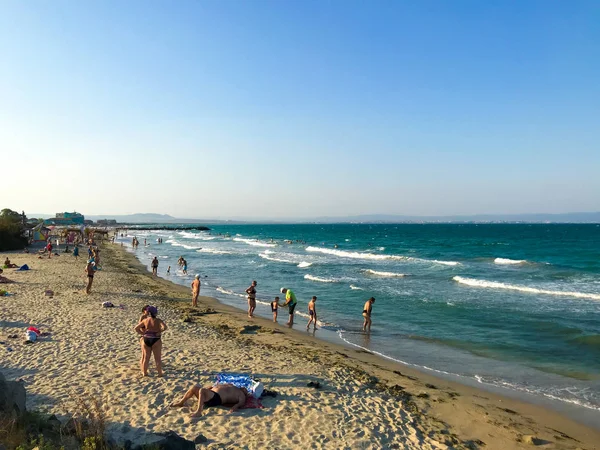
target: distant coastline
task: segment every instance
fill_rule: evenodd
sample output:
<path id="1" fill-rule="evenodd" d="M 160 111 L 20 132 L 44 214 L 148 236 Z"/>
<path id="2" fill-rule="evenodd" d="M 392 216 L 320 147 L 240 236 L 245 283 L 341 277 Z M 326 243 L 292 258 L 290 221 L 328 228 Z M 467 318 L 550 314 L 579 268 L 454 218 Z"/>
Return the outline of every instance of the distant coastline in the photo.
<path id="1" fill-rule="evenodd" d="M 519 224 L 528 223 L 526 224 L 575 223 L 600 224 L 600 212 L 575 212 L 558 214 L 542 213 L 520 214 L 486 214 L 464 215 L 431 216 L 393 215 L 378 214 L 347 216 L 323 216 L 308 218 L 304 217 L 277 219 L 267 217 L 261 218 L 255 218 L 233 217 L 229 219 L 199 218 L 177 218 L 166 214 L 140 213 L 125 215 L 85 215 L 95 222 L 99 220 L 116 220 L 118 225 L 145 224 L 177 224 L 181 225 L 190 224 L 292 224 L 315 223 L 359 223 L 366 224 L 370 223 L 395 224 L 423 224 L 434 223 L 441 224 L 445 223 L 452 224 L 508 224 L 512 223 Z M 28 216 L 46 218 L 52 215 L 35 213 Z"/>

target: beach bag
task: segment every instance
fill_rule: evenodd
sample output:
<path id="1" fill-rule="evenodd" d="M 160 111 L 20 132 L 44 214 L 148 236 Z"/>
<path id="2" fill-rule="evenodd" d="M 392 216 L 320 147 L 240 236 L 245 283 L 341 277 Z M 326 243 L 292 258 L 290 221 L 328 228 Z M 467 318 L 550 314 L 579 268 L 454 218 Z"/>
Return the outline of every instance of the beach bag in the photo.
<path id="1" fill-rule="evenodd" d="M 25 333 L 25 340 L 28 342 L 34 342 L 37 340 L 38 334 L 33 331 L 28 329 Z"/>

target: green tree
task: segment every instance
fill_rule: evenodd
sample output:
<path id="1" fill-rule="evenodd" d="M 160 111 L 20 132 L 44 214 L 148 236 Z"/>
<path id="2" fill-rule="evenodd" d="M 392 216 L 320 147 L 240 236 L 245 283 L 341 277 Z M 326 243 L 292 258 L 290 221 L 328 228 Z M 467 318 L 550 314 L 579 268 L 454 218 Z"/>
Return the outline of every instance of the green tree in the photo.
<path id="1" fill-rule="evenodd" d="M 25 216 L 17 212 L 7 208 L 0 210 L 0 251 L 4 251 L 22 249 L 27 244 L 27 240 L 24 236 L 23 220 Z"/>

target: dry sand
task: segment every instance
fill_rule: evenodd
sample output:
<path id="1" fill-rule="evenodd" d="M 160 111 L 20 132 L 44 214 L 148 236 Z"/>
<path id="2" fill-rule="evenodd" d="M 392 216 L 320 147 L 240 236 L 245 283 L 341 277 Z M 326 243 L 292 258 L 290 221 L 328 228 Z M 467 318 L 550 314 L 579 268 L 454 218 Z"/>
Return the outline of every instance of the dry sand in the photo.
<path id="1" fill-rule="evenodd" d="M 411 449 L 466 448 L 506 449 L 531 448 L 531 435 L 540 449 L 595 449 L 600 441 L 600 433 L 545 409 L 442 380 L 381 359 L 370 354 L 327 343 L 260 318 L 248 319 L 244 312 L 218 303 L 215 299 L 200 297 L 201 310 L 213 307 L 215 314 L 190 315 L 190 290 L 153 277 L 133 257 L 118 246 L 106 244 L 102 256 L 102 270 L 96 274 L 91 296 L 85 294 L 84 258 L 77 261 L 69 254 L 42 260 L 33 254 L 7 253 L 12 261 L 33 268 L 25 273 L 6 269 L 4 275 L 17 283 L 0 286 L 17 294 L 0 299 L 0 369 L 8 379 L 22 379 L 27 387 L 27 407 L 63 415 L 73 397 L 90 394 L 102 399 L 109 424 L 109 434 L 117 441 L 146 442 L 149 432 L 172 430 L 191 440 L 201 433 L 208 438 L 205 448 L 285 449 L 289 448 L 376 449 L 406 448 Z M 263 400 L 264 409 L 245 409 L 230 415 L 226 407 L 209 408 L 201 419 L 189 418 L 193 406 L 171 410 L 167 406 L 193 384 L 210 385 L 218 372 L 245 372 L 258 378 L 279 396 Z M 170 329 L 163 335 L 164 378 L 158 378 L 151 363 L 150 377 L 142 378 L 139 369 L 140 344 L 133 330 L 143 305 L 154 304 Z M 31 324 L 52 334 L 31 345 L 23 343 L 24 329 Z M 260 326 L 256 333 L 239 333 L 248 324 Z M 101 308 L 102 301 L 110 301 L 125 308 Z M 311 380 L 322 383 L 321 390 L 306 386 Z M 44 296 L 46 289 L 54 290 L 54 298 Z M 182 320 L 187 313 L 193 322 Z"/>

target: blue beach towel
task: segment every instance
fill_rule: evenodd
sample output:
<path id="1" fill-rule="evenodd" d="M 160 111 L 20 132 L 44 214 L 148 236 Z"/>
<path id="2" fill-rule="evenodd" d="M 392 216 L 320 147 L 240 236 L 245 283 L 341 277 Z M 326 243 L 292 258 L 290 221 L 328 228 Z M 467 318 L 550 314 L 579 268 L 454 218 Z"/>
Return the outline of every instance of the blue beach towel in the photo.
<path id="1" fill-rule="evenodd" d="M 247 375 L 222 373 L 218 373 L 216 377 L 215 385 L 222 384 L 231 384 L 235 386 L 240 388 L 244 388 L 256 398 L 260 398 L 261 395 L 264 389 L 262 383 L 256 381 Z"/>
<path id="2" fill-rule="evenodd" d="M 30 270 L 27 264 L 25 264 L 18 269 L 15 270 L 19 271 L 23 271 Z"/>

